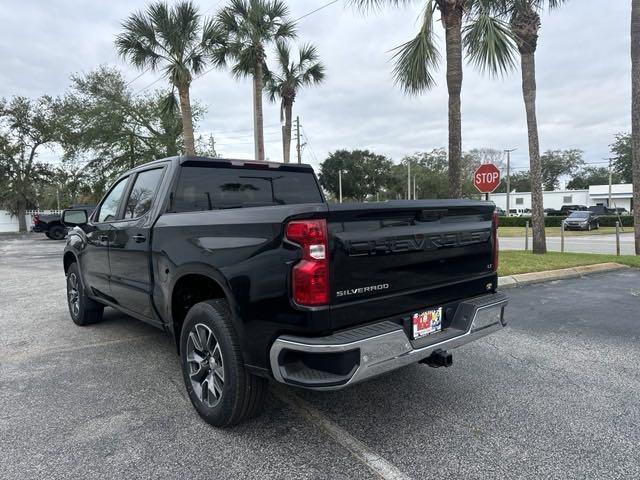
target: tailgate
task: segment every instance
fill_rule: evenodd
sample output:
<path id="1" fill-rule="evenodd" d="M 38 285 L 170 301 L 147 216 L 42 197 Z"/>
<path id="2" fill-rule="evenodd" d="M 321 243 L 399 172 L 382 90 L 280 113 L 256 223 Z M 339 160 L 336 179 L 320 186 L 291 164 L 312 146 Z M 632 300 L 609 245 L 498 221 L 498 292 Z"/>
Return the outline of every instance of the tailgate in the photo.
<path id="1" fill-rule="evenodd" d="M 328 228 L 330 243 L 330 263 L 332 322 L 334 328 L 370 321 L 386 316 L 437 304 L 441 305 L 487 292 L 486 276 L 495 277 L 493 266 L 493 253 L 492 216 L 495 207 L 492 203 L 462 200 L 428 200 L 346 205 L 329 205 Z"/>

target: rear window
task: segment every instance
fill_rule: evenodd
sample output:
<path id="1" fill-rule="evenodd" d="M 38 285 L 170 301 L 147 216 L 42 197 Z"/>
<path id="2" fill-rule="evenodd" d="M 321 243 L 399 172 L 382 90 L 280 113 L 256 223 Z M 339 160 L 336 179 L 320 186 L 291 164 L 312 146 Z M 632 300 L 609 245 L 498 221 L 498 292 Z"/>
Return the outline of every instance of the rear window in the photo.
<path id="1" fill-rule="evenodd" d="M 311 172 L 300 172 L 259 169 L 186 166 L 182 168 L 170 210 L 174 212 L 181 212 L 294 204 L 319 203 L 323 201 L 314 176 Z"/>
<path id="2" fill-rule="evenodd" d="M 581 211 L 577 212 L 572 212 L 569 217 L 572 218 L 585 218 L 589 217 L 589 212 L 586 212 Z"/>

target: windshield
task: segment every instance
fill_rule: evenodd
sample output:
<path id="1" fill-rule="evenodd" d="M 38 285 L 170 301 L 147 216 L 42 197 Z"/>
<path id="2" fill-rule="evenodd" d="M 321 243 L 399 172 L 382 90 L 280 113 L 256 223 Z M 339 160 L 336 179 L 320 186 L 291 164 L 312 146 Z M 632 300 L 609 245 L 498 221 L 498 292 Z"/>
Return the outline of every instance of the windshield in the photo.
<path id="1" fill-rule="evenodd" d="M 572 212 L 569 217 L 570 218 L 588 218 L 589 216 L 589 212 L 585 212 L 582 211 L 578 212 Z"/>

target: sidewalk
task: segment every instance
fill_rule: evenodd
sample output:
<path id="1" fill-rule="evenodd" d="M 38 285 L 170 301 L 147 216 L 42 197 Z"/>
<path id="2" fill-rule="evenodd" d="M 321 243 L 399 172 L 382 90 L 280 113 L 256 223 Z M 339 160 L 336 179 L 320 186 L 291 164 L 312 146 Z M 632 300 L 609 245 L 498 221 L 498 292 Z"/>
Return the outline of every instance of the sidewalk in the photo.
<path id="1" fill-rule="evenodd" d="M 526 273 L 508 276 L 499 277 L 498 281 L 498 285 L 500 289 L 510 288 L 530 284 L 562 279 L 581 277 L 589 274 L 606 272 L 631 268 L 617 263 L 602 263 L 591 265 L 574 267 L 570 268 L 538 272 Z"/>

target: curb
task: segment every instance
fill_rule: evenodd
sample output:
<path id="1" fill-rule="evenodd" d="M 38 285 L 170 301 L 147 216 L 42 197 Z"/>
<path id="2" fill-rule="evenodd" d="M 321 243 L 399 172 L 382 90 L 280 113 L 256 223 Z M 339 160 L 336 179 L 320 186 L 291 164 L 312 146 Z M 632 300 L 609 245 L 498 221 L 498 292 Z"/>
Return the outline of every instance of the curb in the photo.
<path id="1" fill-rule="evenodd" d="M 538 283 L 555 280 L 574 278 L 582 277 L 589 274 L 607 272 L 630 268 L 628 266 L 612 262 L 604 263 L 562 269 L 528 273 L 499 277 L 498 284 L 498 289 L 507 289 L 525 285 Z"/>

